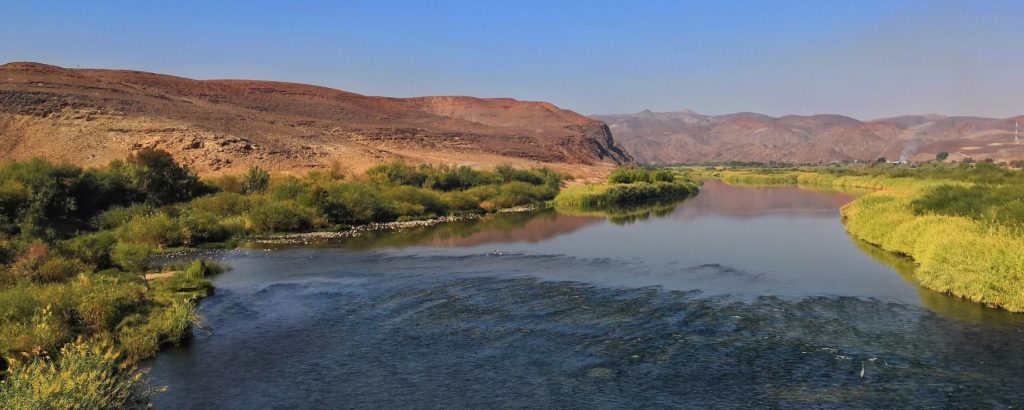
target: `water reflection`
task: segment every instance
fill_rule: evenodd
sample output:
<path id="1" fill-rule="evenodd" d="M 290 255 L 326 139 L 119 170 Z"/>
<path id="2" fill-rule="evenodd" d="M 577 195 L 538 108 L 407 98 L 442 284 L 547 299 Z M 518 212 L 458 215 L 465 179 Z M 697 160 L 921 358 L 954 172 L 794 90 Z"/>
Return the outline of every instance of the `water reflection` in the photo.
<path id="1" fill-rule="evenodd" d="M 774 215 L 782 216 L 789 215 L 796 217 L 833 217 L 840 207 L 856 198 L 859 192 L 855 191 L 814 191 L 791 186 L 764 188 L 755 188 L 729 185 L 718 181 L 711 180 L 705 182 L 699 195 L 676 211 L 674 217 L 685 219 L 692 219 L 711 215 L 728 217 L 738 219 L 750 219 Z"/>
<path id="2" fill-rule="evenodd" d="M 684 197 L 682 198 L 661 199 L 636 203 L 601 207 L 557 207 L 556 212 L 562 215 L 571 215 L 595 218 L 605 218 L 614 225 L 623 226 L 654 218 L 662 218 L 670 216 L 682 202 L 692 199 L 694 197 Z"/>

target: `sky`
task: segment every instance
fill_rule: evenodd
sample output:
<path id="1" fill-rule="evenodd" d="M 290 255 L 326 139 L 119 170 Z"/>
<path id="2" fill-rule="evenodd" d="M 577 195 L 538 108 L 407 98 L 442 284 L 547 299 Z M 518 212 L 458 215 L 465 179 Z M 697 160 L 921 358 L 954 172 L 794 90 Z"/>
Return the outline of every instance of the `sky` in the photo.
<path id="1" fill-rule="evenodd" d="M 598 114 L 689 109 L 712 115 L 748 111 L 772 115 L 838 113 L 861 119 L 928 113 L 1006 117 L 1024 113 L 1024 5 L 1021 1 L 821 1 L 506 1 L 174 1 L 13 1 L 0 1 L 0 61 L 35 61 L 67 67 L 124 68 L 202 79 L 233 78 L 277 80 L 321 85 L 364 94 L 390 96 L 465 95 L 547 101 L 584 114 Z"/>

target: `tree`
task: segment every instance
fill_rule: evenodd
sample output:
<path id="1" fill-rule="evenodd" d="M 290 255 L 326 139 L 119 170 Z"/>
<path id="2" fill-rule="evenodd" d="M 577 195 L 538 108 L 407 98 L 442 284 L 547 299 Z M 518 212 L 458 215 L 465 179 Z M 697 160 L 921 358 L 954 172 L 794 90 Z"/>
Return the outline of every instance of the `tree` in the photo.
<path id="1" fill-rule="evenodd" d="M 256 166 L 249 169 L 241 186 L 241 190 L 242 194 L 260 193 L 264 192 L 268 188 L 270 180 L 270 176 L 268 172 Z"/>
<path id="2" fill-rule="evenodd" d="M 944 151 L 942 152 L 938 152 L 936 155 L 936 159 L 938 162 L 942 162 L 948 158 L 949 154 L 949 153 Z"/>
<path id="3" fill-rule="evenodd" d="M 114 248 L 111 254 L 112 261 L 127 271 L 142 275 L 143 280 L 148 290 L 149 284 L 145 277 L 145 271 L 148 269 L 153 250 L 150 246 L 144 244 L 130 243 L 118 243 Z"/>
<path id="4" fill-rule="evenodd" d="M 887 161 L 888 160 L 884 157 L 879 157 L 876 161 L 876 163 L 886 163 Z"/>
<path id="5" fill-rule="evenodd" d="M 146 195 L 146 202 L 152 205 L 164 205 L 188 200 L 203 193 L 205 187 L 194 172 L 187 168 L 178 164 L 168 152 L 156 149 L 145 148 L 129 156 L 127 163 L 111 163 L 113 169 L 124 174 L 132 186 Z"/>

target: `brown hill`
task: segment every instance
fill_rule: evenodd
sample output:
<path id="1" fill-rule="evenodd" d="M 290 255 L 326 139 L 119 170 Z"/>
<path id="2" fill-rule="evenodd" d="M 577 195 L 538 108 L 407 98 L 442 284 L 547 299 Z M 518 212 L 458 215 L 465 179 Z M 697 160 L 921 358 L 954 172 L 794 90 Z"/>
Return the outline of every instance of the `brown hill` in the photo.
<path id="1" fill-rule="evenodd" d="M 548 164 L 563 170 L 588 171 L 632 160 L 614 141 L 605 124 L 547 103 L 465 97 L 392 98 L 367 96 L 323 87 L 268 81 L 232 80 L 198 80 L 134 71 L 86 69 L 70 69 L 35 63 L 11 63 L 0 66 L 0 160 L 39 156 L 84 165 L 103 165 L 144 147 L 163 148 L 202 173 L 238 171 L 255 164 L 277 171 L 299 171 L 339 164 L 356 170 L 397 158 L 413 161 L 484 165 L 507 162 L 519 165 Z"/>
<path id="2" fill-rule="evenodd" d="M 1024 123 L 1023 117 L 1000 119 L 972 117 L 948 117 L 939 115 L 907 116 L 865 122 L 839 115 L 787 116 L 777 118 L 753 113 L 741 113 L 718 116 L 703 115 L 686 110 L 677 112 L 656 113 L 648 111 L 632 114 L 592 116 L 607 123 L 618 141 L 640 162 L 691 163 L 741 161 L 808 163 L 857 160 L 870 161 L 882 157 L 895 161 L 902 157 L 915 161 L 933 160 L 938 152 L 949 152 L 951 161 L 970 157 L 979 160 L 990 158 L 1001 161 L 1024 159 L 1024 146 L 1014 142 L 1014 120 Z"/>

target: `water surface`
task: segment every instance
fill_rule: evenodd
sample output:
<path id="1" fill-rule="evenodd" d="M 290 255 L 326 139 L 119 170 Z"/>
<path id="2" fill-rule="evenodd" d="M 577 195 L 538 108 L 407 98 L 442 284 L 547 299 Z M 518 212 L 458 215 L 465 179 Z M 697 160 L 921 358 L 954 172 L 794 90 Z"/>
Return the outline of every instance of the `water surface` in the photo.
<path id="1" fill-rule="evenodd" d="M 846 236 L 837 209 L 854 196 L 789 188 L 743 188 L 708 182 L 697 197 L 685 201 L 601 212 L 583 210 L 503 215 L 398 233 L 378 234 L 312 246 L 244 249 L 222 255 L 232 270 L 216 278 L 217 294 L 199 305 L 209 332 L 199 332 L 188 346 L 167 350 L 151 362 L 150 380 L 169 389 L 156 400 L 159 408 L 271 408 L 632 407 L 1008 407 L 1024 401 L 1024 327 L 1018 317 L 918 288 L 913 281 L 913 265 Z"/>

